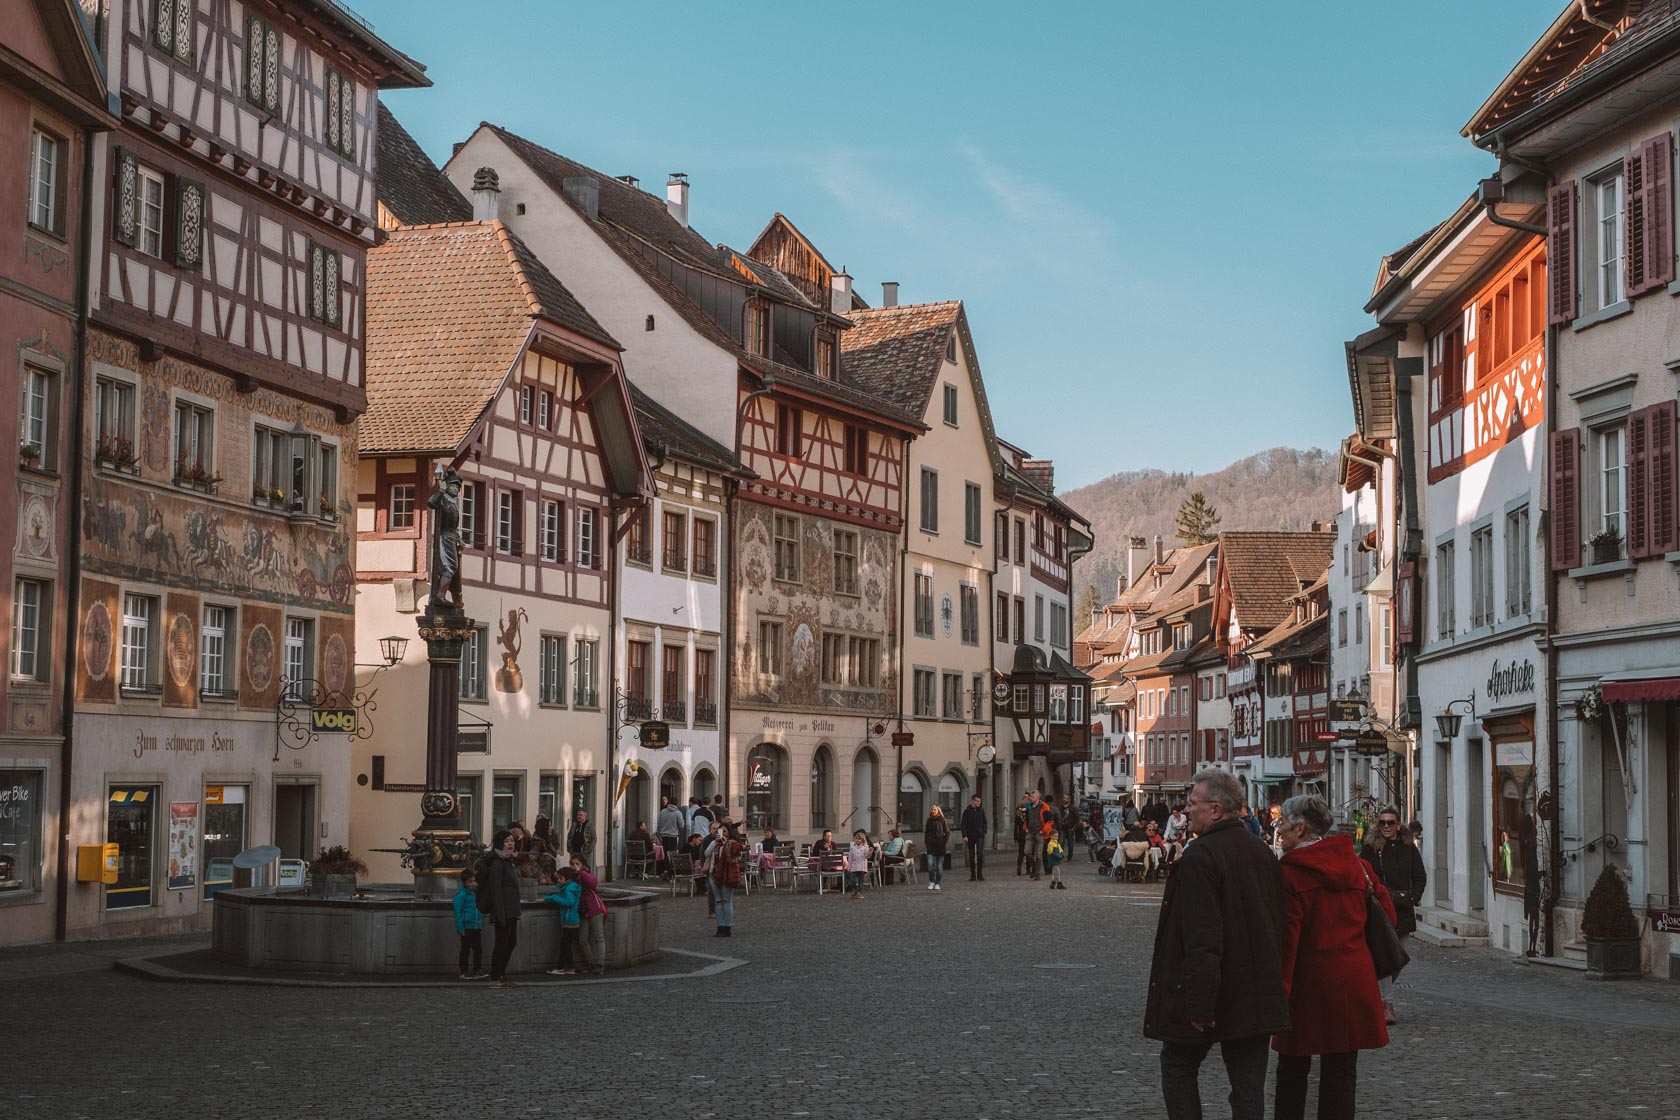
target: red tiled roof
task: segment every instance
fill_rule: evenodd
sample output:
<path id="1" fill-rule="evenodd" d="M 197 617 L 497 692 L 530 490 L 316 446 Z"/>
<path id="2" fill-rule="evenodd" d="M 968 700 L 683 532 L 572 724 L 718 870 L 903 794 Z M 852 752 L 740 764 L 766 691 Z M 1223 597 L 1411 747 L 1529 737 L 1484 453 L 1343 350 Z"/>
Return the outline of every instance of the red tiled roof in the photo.
<path id="1" fill-rule="evenodd" d="M 1278 531 L 1236 531 L 1220 533 L 1221 562 L 1239 624 L 1250 633 L 1269 631 L 1290 616 L 1289 599 L 1321 576 L 1333 560 L 1335 537 L 1330 533 Z"/>
<path id="2" fill-rule="evenodd" d="M 360 422 L 360 448 L 367 453 L 454 450 L 467 435 L 516 360 L 537 318 L 618 350 L 617 343 L 501 222 L 466 222 L 398 228 L 367 256 L 367 410 Z"/>
<path id="3" fill-rule="evenodd" d="M 853 311 L 847 315 L 855 326 L 841 335 L 844 377 L 918 416 L 924 414 L 944 363 L 949 341 L 963 308 L 960 300 Z"/>

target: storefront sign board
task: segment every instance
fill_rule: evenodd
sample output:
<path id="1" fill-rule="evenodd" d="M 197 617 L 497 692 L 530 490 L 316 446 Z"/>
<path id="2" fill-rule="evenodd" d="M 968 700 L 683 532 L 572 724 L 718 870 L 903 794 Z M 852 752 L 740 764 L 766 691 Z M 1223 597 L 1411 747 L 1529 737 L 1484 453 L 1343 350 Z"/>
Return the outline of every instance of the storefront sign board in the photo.
<path id="1" fill-rule="evenodd" d="M 172 890 L 192 889 L 197 886 L 199 802 L 194 801 L 170 802 L 168 845 L 167 849 L 168 869 L 168 887 Z"/>

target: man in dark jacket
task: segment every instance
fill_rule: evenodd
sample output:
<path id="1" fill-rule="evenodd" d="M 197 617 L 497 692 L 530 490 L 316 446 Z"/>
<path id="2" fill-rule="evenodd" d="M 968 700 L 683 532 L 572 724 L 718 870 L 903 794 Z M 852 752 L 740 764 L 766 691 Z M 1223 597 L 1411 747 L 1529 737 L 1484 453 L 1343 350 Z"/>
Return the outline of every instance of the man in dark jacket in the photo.
<path id="1" fill-rule="evenodd" d="M 967 852 L 971 881 L 983 881 L 983 863 L 984 843 L 988 828 L 988 820 L 982 805 L 982 795 L 976 794 L 971 797 L 969 806 L 963 812 L 960 824 Z"/>
<path id="2" fill-rule="evenodd" d="M 491 850 L 481 862 L 477 872 L 482 891 L 489 908 L 484 914 L 493 924 L 495 935 L 491 958 L 490 980 L 503 986 L 513 986 L 505 973 L 518 939 L 518 923 L 522 907 L 519 878 L 515 867 L 516 843 L 509 830 L 499 830 L 494 836 Z"/>
<path id="3" fill-rule="evenodd" d="M 1402 827 L 1398 809 L 1391 806 L 1380 810 L 1377 820 L 1377 834 L 1362 847 L 1360 855 L 1376 871 L 1376 876 L 1388 890 L 1396 912 L 1396 930 L 1402 941 L 1417 929 L 1416 908 L 1427 885 L 1427 876 L 1420 852 L 1410 841 L 1409 829 Z M 1398 1021 L 1394 1005 L 1393 976 L 1378 979 L 1386 1022 L 1392 1025 Z"/>
<path id="4" fill-rule="evenodd" d="M 1145 1036 L 1162 1041 L 1162 1082 L 1167 1120 L 1201 1120 L 1202 1111 L 1197 1079 L 1200 1066 L 1215 1043 L 1219 1044 L 1231 1086 L 1232 1120 L 1263 1120 L 1269 1037 L 1290 1028 L 1281 962 L 1285 899 L 1281 871 L 1271 849 L 1250 834 L 1238 819 L 1243 799 L 1240 785 L 1228 772 L 1208 770 L 1197 774 L 1186 808 L 1191 826 L 1198 836 L 1179 859 L 1165 889 L 1154 948 L 1144 1025 Z"/>

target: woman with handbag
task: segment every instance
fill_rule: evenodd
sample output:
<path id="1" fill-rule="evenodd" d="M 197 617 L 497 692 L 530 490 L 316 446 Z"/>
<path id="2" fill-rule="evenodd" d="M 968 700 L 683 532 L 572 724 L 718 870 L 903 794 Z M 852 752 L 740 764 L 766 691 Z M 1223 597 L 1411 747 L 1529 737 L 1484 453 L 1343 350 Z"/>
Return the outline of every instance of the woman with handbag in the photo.
<path id="1" fill-rule="evenodd" d="M 1427 883 L 1427 876 L 1419 850 L 1412 842 L 1409 828 L 1402 827 L 1399 811 L 1391 805 L 1378 813 L 1376 835 L 1368 840 L 1359 854 L 1374 869 L 1377 879 L 1387 888 L 1396 912 L 1395 928 L 1403 942 L 1417 927 L 1415 911 Z M 1381 978 L 1380 985 L 1386 1024 L 1392 1025 L 1397 1022 L 1393 993 L 1393 976 Z"/>
<path id="2" fill-rule="evenodd" d="M 714 937 L 732 937 L 734 889 L 742 884 L 741 860 L 745 847 L 732 836 L 730 821 L 726 818 L 707 851 L 705 868 L 717 926 Z"/>
<path id="3" fill-rule="evenodd" d="M 1373 897 L 1391 922 L 1394 912 L 1386 891 L 1355 853 L 1351 835 L 1330 833 L 1334 822 L 1328 805 L 1318 797 L 1296 796 L 1284 802 L 1277 832 L 1285 890 L 1283 965 L 1292 1029 L 1274 1036 L 1272 1046 L 1278 1054 L 1274 1108 L 1275 1120 L 1303 1120 L 1312 1057 L 1320 1059 L 1319 1120 L 1350 1120 L 1354 1116 L 1358 1050 L 1386 1047 L 1388 1040 L 1372 952 L 1367 941 L 1368 895 Z"/>

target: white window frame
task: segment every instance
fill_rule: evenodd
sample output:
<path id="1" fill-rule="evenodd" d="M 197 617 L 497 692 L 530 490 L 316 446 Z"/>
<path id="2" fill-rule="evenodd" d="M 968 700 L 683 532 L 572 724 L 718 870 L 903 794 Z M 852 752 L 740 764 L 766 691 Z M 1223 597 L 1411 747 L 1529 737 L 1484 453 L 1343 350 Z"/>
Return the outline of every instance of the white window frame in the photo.
<path id="1" fill-rule="evenodd" d="M 563 504 L 557 499 L 542 499 L 541 504 L 541 559 L 554 564 L 562 561 Z"/>
<path id="2" fill-rule="evenodd" d="M 472 632 L 463 644 L 460 663 L 459 699 L 468 702 L 481 702 L 487 700 L 487 677 L 488 635 L 486 626 L 472 627 Z"/>
<path id="3" fill-rule="evenodd" d="M 497 552 L 506 555 L 519 555 L 523 549 L 522 533 L 520 524 L 523 499 L 522 493 L 509 489 L 498 489 L 497 494 L 497 504 L 495 542 Z"/>
<path id="4" fill-rule="evenodd" d="M 592 569 L 598 566 L 599 557 L 596 543 L 597 537 L 597 511 L 592 507 L 583 506 L 577 510 L 576 550 L 575 561 L 578 566 Z"/>
<path id="5" fill-rule="evenodd" d="M 227 686 L 229 663 L 227 638 L 231 627 L 231 620 L 236 619 L 236 608 L 214 603 L 205 603 L 201 612 L 199 686 L 201 694 L 213 697 L 229 694 Z"/>
<path id="6" fill-rule="evenodd" d="M 388 531 L 409 530 L 416 528 L 417 508 L 417 484 L 411 482 L 391 484 L 388 497 L 386 527 Z"/>
<path id="7" fill-rule="evenodd" d="M 801 548 L 802 530 L 801 519 L 795 514 L 773 513 L 773 551 L 774 567 L 773 578 L 779 582 L 798 584 L 802 582 L 801 574 Z"/>
<path id="8" fill-rule="evenodd" d="M 1471 625 L 1473 629 L 1491 625 L 1494 617 L 1494 585 L 1493 530 L 1490 523 L 1473 529 L 1471 533 Z"/>
<path id="9" fill-rule="evenodd" d="M 1455 541 L 1448 539 L 1437 544 L 1435 552 L 1436 580 L 1436 630 L 1438 640 L 1449 640 L 1456 634 L 1456 604 Z"/>
<path id="10" fill-rule="evenodd" d="M 13 681 L 45 681 L 49 678 L 51 657 L 42 657 L 43 645 L 50 649 L 51 639 L 51 585 L 43 580 L 25 577 L 14 581 L 12 647 L 10 671 Z"/>
<path id="11" fill-rule="evenodd" d="M 783 676 L 783 647 L 785 643 L 785 624 L 783 619 L 762 617 L 758 619 L 756 634 L 757 641 L 756 660 L 757 671 L 760 677 L 778 681 Z"/>
<path id="12" fill-rule="evenodd" d="M 59 378 L 56 372 L 28 361 L 23 367 L 21 388 L 20 445 L 34 445 L 39 451 L 39 467 L 49 470 L 55 469 L 57 448 L 56 423 Z"/>
<path id="13" fill-rule="evenodd" d="M 566 706 L 566 676 L 568 639 L 566 635 L 555 633 L 541 633 L 539 640 L 539 703 L 546 706 Z"/>
<path id="14" fill-rule="evenodd" d="M 301 682 L 312 678 L 312 659 L 314 640 L 314 619 L 292 616 L 285 619 L 282 647 L 282 670 L 283 696 L 294 701 L 307 699 Z"/>
<path id="15" fill-rule="evenodd" d="M 1624 299 L 1623 257 L 1625 252 L 1625 231 L 1623 227 L 1624 185 L 1623 168 L 1619 165 L 1613 170 L 1590 180 L 1593 203 L 1593 287 L 1598 309 L 1608 308 Z"/>
<path id="16" fill-rule="evenodd" d="M 65 142 L 60 137 L 37 126 L 31 132 L 28 210 L 29 224 L 40 230 L 56 235 L 63 234 L 60 192 Z"/>
<path id="17" fill-rule="evenodd" d="M 153 689 L 156 641 L 154 624 L 157 620 L 158 597 L 129 591 L 124 595 L 123 603 L 120 688 L 126 691 L 148 691 Z"/>
<path id="18" fill-rule="evenodd" d="M 165 184 L 162 174 L 142 164 L 136 167 L 136 226 L 134 247 L 139 253 L 158 259 L 163 259 L 165 248 L 164 242 Z"/>
<path id="19" fill-rule="evenodd" d="M 1532 546 L 1530 509 L 1527 503 L 1507 511 L 1505 521 L 1505 544 L 1506 616 L 1514 618 L 1528 613 L 1532 608 Z"/>
<path id="20" fill-rule="evenodd" d="M 574 641 L 573 682 L 574 703 L 576 707 L 593 709 L 599 707 L 599 638 L 581 638 Z"/>
<path id="21" fill-rule="evenodd" d="M 1590 536 L 1602 531 L 1614 530 L 1621 539 L 1621 555 L 1626 555 L 1627 515 L 1627 427 L 1624 421 L 1592 429 L 1593 468 L 1595 513 L 1593 524 L 1597 527 Z"/>
<path id="22" fill-rule="evenodd" d="M 925 466 L 920 470 L 920 528 L 922 532 L 934 534 L 939 533 L 939 508 L 938 471 Z"/>
<path id="23" fill-rule="evenodd" d="M 858 544 L 857 533 L 852 530 L 836 528 L 833 535 L 833 566 L 834 590 L 837 595 L 857 596 L 861 593 L 858 575 Z"/>

